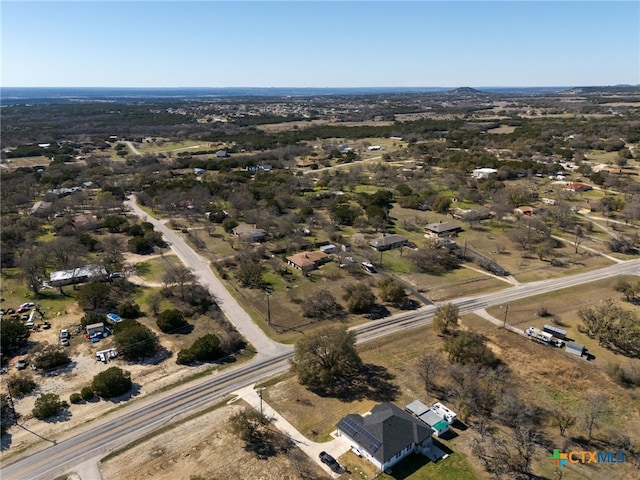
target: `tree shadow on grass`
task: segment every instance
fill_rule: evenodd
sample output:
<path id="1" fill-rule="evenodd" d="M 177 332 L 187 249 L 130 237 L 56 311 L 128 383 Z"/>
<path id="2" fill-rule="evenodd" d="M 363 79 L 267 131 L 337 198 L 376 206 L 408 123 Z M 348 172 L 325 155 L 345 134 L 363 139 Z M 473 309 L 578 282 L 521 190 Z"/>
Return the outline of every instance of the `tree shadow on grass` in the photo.
<path id="1" fill-rule="evenodd" d="M 364 364 L 359 373 L 350 379 L 346 379 L 333 387 L 330 391 L 320 392 L 316 392 L 322 396 L 329 396 L 334 397 L 342 401 L 347 402 L 366 399 L 378 402 L 389 402 L 395 400 L 399 394 L 399 386 L 392 382 L 396 377 L 382 366 L 371 364 Z"/>
<path id="2" fill-rule="evenodd" d="M 370 310 L 366 316 L 368 319 L 373 320 L 384 318 L 390 315 L 391 313 L 386 306 L 377 304 Z"/>
<path id="3" fill-rule="evenodd" d="M 109 402 L 118 404 L 119 403 L 128 401 L 139 394 L 141 389 L 141 385 L 133 382 L 131 389 L 126 393 L 117 397 L 107 398 L 102 399 Z"/>
<path id="4" fill-rule="evenodd" d="M 12 440 L 12 434 L 8 432 L 6 432 L 0 436 L 0 451 L 4 451 L 9 449 L 11 448 Z"/>
<path id="5" fill-rule="evenodd" d="M 65 408 L 56 415 L 46 418 L 41 421 L 43 421 L 50 424 L 54 424 L 69 421 L 72 415 L 68 408 Z"/>

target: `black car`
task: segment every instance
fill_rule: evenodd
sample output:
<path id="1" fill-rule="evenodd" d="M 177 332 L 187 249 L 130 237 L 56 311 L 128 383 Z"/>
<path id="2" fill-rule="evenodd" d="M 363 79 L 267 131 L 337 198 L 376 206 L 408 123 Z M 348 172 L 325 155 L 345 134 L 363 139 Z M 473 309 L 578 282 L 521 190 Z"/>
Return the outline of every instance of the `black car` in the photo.
<path id="1" fill-rule="evenodd" d="M 341 474 L 345 472 L 344 468 L 334 459 L 331 455 L 324 451 L 319 454 L 321 461 L 329 466 L 333 472 Z"/>

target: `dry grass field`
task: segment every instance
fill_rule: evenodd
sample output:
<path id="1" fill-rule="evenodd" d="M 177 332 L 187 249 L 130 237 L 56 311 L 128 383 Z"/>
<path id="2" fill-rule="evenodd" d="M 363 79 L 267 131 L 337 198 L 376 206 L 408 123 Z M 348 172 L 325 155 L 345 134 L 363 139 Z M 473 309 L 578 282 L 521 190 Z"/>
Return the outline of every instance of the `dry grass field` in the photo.
<path id="1" fill-rule="evenodd" d="M 472 314 L 463 317 L 462 327 L 480 332 L 487 338 L 489 347 L 495 352 L 513 374 L 522 398 L 530 405 L 545 408 L 552 403 L 559 403 L 577 414 L 578 422 L 570 429 L 568 438 L 560 437 L 556 428 L 545 422 L 539 425 L 548 441 L 549 449 L 538 447 L 534 457 L 534 471 L 554 479 L 552 466 L 548 460 L 553 448 L 583 449 L 570 438 L 584 435 L 581 411 L 584 394 L 594 390 L 606 392 L 613 414 L 595 433 L 594 439 L 609 438 L 618 430 L 624 431 L 636 445 L 640 442 L 640 405 L 636 391 L 626 389 L 614 383 L 596 364 L 575 358 L 561 350 L 543 346 L 504 330 Z M 440 351 L 443 340 L 427 326 L 412 331 L 411 336 L 404 333 L 359 346 L 363 361 L 380 367 L 395 403 L 403 407 L 412 400 L 419 399 L 426 403 L 437 399 L 426 394 L 415 367 L 415 361 L 425 351 Z M 326 440 L 340 418 L 347 413 L 365 413 L 376 401 L 370 398 L 347 401 L 315 395 L 299 385 L 294 377 L 288 376 L 269 383 L 264 391 L 265 400 L 299 429 L 303 434 L 316 441 Z M 472 440 L 479 437 L 475 427 L 464 430 L 456 430 L 457 437 L 440 442 L 461 457 L 467 466 L 452 476 L 433 473 L 438 464 L 420 463 L 410 479 L 463 478 L 491 478 L 471 450 Z M 566 478 L 599 480 L 603 478 L 636 479 L 638 470 L 630 463 L 611 466 L 573 465 L 566 469 Z M 352 471 L 356 468 L 366 470 L 357 457 L 349 453 L 338 459 Z M 393 475 L 385 478 L 406 478 Z M 481 420 L 476 417 L 470 424 Z"/>
<path id="2" fill-rule="evenodd" d="M 209 480 L 243 480 L 247 479 L 278 480 L 305 478 L 326 478 L 326 474 L 310 459 L 297 449 L 266 459 L 259 459 L 253 453 L 245 451 L 243 442 L 230 432 L 227 422 L 229 417 L 245 407 L 244 402 L 238 402 L 232 405 L 224 405 L 158 433 L 146 441 L 133 445 L 110 457 L 99 466 L 104 480 L 141 480 L 151 478 L 158 480 L 185 480 L 197 476 Z"/>

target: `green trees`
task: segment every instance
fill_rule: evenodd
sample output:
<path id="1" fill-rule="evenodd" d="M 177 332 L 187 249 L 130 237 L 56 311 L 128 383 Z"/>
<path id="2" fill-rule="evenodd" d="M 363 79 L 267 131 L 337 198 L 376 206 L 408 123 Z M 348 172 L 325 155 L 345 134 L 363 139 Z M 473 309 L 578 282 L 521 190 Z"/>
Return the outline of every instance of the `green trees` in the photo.
<path id="1" fill-rule="evenodd" d="M 0 435 L 4 435 L 9 427 L 17 420 L 13 417 L 13 412 L 9 403 L 8 396 L 3 392 L 0 396 Z"/>
<path id="2" fill-rule="evenodd" d="M 36 368 L 44 370 L 50 370 L 60 366 L 68 364 L 71 360 L 68 354 L 61 348 L 55 345 L 44 345 L 33 354 L 31 361 Z"/>
<path id="3" fill-rule="evenodd" d="M 65 401 L 62 401 L 58 395 L 51 393 L 44 393 L 36 399 L 32 413 L 34 417 L 41 420 L 55 416 L 59 414 L 69 406 Z"/>
<path id="4" fill-rule="evenodd" d="M 132 384 L 130 372 L 123 370 L 118 367 L 111 367 L 106 370 L 96 375 L 93 379 L 91 386 L 92 389 L 95 394 L 103 398 L 110 398 L 122 395 L 130 391 Z"/>
<path id="5" fill-rule="evenodd" d="M 326 327 L 308 334 L 296 343 L 292 362 L 292 369 L 297 376 L 300 383 L 314 390 L 328 391 L 339 383 L 356 375 L 362 367 L 362 362 L 355 348 L 355 334 L 344 327 Z"/>
<path id="6" fill-rule="evenodd" d="M 147 327 L 132 319 L 127 319 L 115 325 L 114 330 L 114 335 L 115 343 L 119 352 L 127 359 L 133 361 L 139 360 L 153 355 L 158 352 L 160 345 L 157 335 Z"/>
<path id="7" fill-rule="evenodd" d="M 23 374 L 13 375 L 7 382 L 9 390 L 12 396 L 16 398 L 20 398 L 25 396 L 31 393 L 36 389 L 37 385 L 30 374 L 24 373 Z"/>
<path id="8" fill-rule="evenodd" d="M 222 357 L 225 353 L 221 345 L 220 339 L 214 334 L 207 334 L 195 340 L 190 348 L 182 350 L 178 353 L 176 363 L 183 365 L 191 364 L 197 361 L 207 361 L 216 360 Z"/>
<path id="9" fill-rule="evenodd" d="M 390 278 L 386 278 L 381 280 L 378 284 L 380 291 L 380 297 L 383 301 L 391 304 L 396 307 L 402 307 L 405 303 L 407 299 L 407 294 L 403 286 Z"/>
<path id="10" fill-rule="evenodd" d="M 19 319 L 4 318 L 2 321 L 1 333 L 0 338 L 0 343 L 2 351 L 8 353 L 20 348 L 27 344 L 30 333 L 29 329 L 24 322 Z"/>
<path id="11" fill-rule="evenodd" d="M 493 352 L 486 345 L 482 336 L 471 331 L 460 331 L 453 335 L 446 338 L 444 344 L 444 350 L 448 353 L 450 362 L 465 364 L 472 363 L 493 366 L 497 364 L 497 358 Z"/>
<path id="12" fill-rule="evenodd" d="M 375 295 L 369 286 L 364 283 L 354 283 L 345 285 L 343 299 L 346 301 L 349 312 L 358 314 L 363 313 L 368 313 L 376 305 L 376 299 Z"/>
<path id="13" fill-rule="evenodd" d="M 237 271 L 236 276 L 242 287 L 249 288 L 264 288 L 265 284 L 263 276 L 264 267 L 257 261 L 247 258 L 240 260 Z"/>
<path id="14" fill-rule="evenodd" d="M 439 332 L 443 334 L 449 333 L 450 329 L 454 329 L 457 325 L 459 316 L 459 311 L 458 307 L 450 303 L 449 304 L 443 305 L 437 308 L 434 316 L 433 323 L 434 328 Z"/>
<path id="15" fill-rule="evenodd" d="M 105 310 L 113 306 L 112 291 L 111 287 L 108 283 L 98 282 L 91 282 L 80 287 L 77 296 L 78 302 L 81 308 L 86 311 Z"/>
<path id="16" fill-rule="evenodd" d="M 162 332 L 167 333 L 174 333 L 184 328 L 190 324 L 184 319 L 183 313 L 179 310 L 175 309 L 169 309 L 161 312 L 156 321 L 157 326 Z"/>

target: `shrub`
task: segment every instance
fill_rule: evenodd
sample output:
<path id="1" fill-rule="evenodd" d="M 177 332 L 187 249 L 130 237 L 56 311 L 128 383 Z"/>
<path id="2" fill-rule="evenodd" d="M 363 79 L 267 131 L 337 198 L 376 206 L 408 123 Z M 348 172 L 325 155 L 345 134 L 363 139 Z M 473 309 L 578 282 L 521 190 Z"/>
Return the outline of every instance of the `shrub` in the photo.
<path id="1" fill-rule="evenodd" d="M 83 399 L 81 394 L 76 392 L 70 395 L 70 402 L 73 404 L 77 404 L 81 403 Z"/>
<path id="2" fill-rule="evenodd" d="M 42 349 L 33 355 L 32 360 L 33 365 L 38 368 L 44 370 L 50 370 L 60 366 L 68 364 L 71 360 L 68 354 L 60 347 L 53 345 L 46 345 L 41 348 Z"/>
<path id="3" fill-rule="evenodd" d="M 92 387 L 88 386 L 86 386 L 81 389 L 80 394 L 82 399 L 86 401 L 88 401 L 94 398 L 95 397 L 95 393 Z"/>
<path id="4" fill-rule="evenodd" d="M 58 395 L 51 393 L 46 393 L 39 396 L 36 400 L 32 413 L 35 418 L 42 420 L 57 415 L 67 408 L 68 404 L 60 399 Z"/>
<path id="5" fill-rule="evenodd" d="M 130 391 L 132 384 L 129 372 L 121 369 L 118 367 L 111 367 L 106 370 L 96 375 L 93 379 L 91 387 L 96 394 L 103 398 L 110 398 L 122 395 Z"/>
<path id="6" fill-rule="evenodd" d="M 11 377 L 7 383 L 10 391 L 11 395 L 16 398 L 20 398 L 25 396 L 29 394 L 35 390 L 37 386 L 36 382 L 33 379 L 30 374 L 23 374 Z"/>
<path id="7" fill-rule="evenodd" d="M 139 305 L 131 301 L 121 303 L 118 307 L 117 312 L 120 317 L 127 319 L 134 319 L 143 316 Z"/>
<path id="8" fill-rule="evenodd" d="M 156 354 L 160 347 L 157 335 L 147 327 L 132 319 L 126 319 L 114 326 L 114 339 L 119 352 L 121 352 L 123 356 L 129 360 L 139 360 Z"/>
<path id="9" fill-rule="evenodd" d="M 96 323 L 105 322 L 106 318 L 107 317 L 103 314 L 99 313 L 87 313 L 80 319 L 81 325 L 82 327 L 86 327 L 88 325 Z"/>
<path id="10" fill-rule="evenodd" d="M 195 341 L 190 348 L 183 350 L 179 352 L 176 360 L 178 364 L 190 364 L 196 361 L 206 361 L 215 360 L 223 356 L 224 352 L 221 347 L 221 343 L 218 337 L 213 334 L 207 334 L 195 340 Z"/>
<path id="11" fill-rule="evenodd" d="M 188 326 L 188 322 L 185 320 L 182 312 L 176 309 L 169 309 L 161 312 L 156 321 L 158 327 L 162 332 L 167 333 L 173 333 L 187 326 Z"/>

